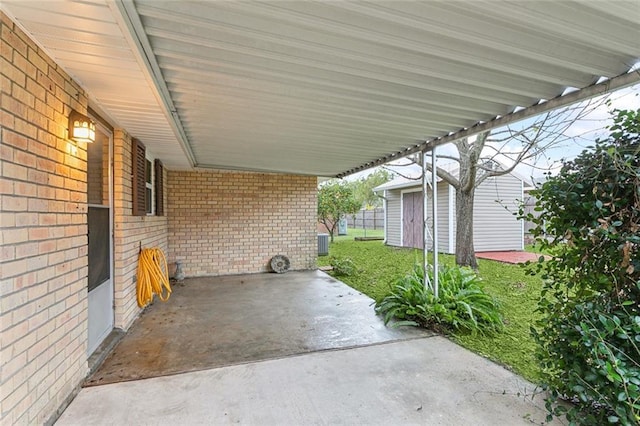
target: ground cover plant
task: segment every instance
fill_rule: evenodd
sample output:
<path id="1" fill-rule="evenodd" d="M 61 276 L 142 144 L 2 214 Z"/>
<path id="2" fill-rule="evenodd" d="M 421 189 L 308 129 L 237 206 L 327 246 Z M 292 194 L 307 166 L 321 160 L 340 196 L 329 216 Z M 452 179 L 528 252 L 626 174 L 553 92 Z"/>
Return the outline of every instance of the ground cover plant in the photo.
<path id="1" fill-rule="evenodd" d="M 481 287 L 498 301 L 502 308 L 504 328 L 501 332 L 485 335 L 471 333 L 463 330 L 451 332 L 450 338 L 465 347 L 503 365 L 535 383 L 540 381 L 540 371 L 534 355 L 536 346 L 529 329 L 539 316 L 535 311 L 542 287 L 542 283 L 539 277 L 528 275 L 525 269 L 517 265 L 511 265 L 479 259 L 479 275 L 482 279 Z M 385 246 L 382 241 L 354 241 L 354 237 L 361 234 L 360 230 L 349 229 L 349 236 L 338 237 L 330 246 L 330 256 L 320 257 L 318 261 L 319 265 L 328 265 L 330 257 L 351 259 L 356 268 L 351 275 L 336 277 L 350 286 L 376 300 L 381 300 L 391 292 L 393 283 L 411 271 L 414 265 L 422 260 L 422 252 L 418 250 Z M 440 263 L 447 266 L 455 266 L 455 259 L 448 255 L 440 255 Z"/>
<path id="2" fill-rule="evenodd" d="M 421 264 L 415 264 L 411 272 L 397 279 L 388 295 L 376 302 L 376 312 L 383 315 L 386 324 L 394 320 L 393 326 L 411 325 L 446 331 L 465 331 L 485 333 L 502 330 L 503 322 L 499 302 L 481 287 L 481 280 L 473 269 L 454 266 L 442 266 L 438 272 L 439 281 L 437 294 L 432 288 L 434 281 L 434 269 L 427 269 L 427 282 L 425 283 L 425 267 Z"/>

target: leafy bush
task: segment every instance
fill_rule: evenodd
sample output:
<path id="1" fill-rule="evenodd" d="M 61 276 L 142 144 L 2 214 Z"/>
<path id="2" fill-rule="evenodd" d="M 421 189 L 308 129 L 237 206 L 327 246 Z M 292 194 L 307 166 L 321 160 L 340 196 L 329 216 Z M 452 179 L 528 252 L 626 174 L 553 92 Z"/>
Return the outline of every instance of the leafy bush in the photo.
<path id="1" fill-rule="evenodd" d="M 574 309 L 568 316 L 551 318 L 549 327 L 554 327 L 565 340 L 564 344 L 545 345 L 549 349 L 561 347 L 566 351 L 556 354 L 557 358 L 552 361 L 546 361 L 545 366 L 552 370 L 561 369 L 563 382 L 561 387 L 552 387 L 552 397 L 548 406 L 556 415 L 565 414 L 570 421 L 580 424 L 599 425 L 607 423 L 620 423 L 626 425 L 638 424 L 640 417 L 640 351 L 638 347 L 640 343 L 640 312 L 637 306 L 629 306 L 612 313 L 607 313 L 607 309 L 592 302 L 576 304 Z M 572 395 L 577 407 L 569 411 L 563 406 L 554 406 L 550 403 L 561 396 L 566 397 Z"/>
<path id="2" fill-rule="evenodd" d="M 572 398 L 576 403 L 571 409 L 553 408 L 554 415 L 564 413 L 570 422 L 591 425 L 614 423 L 629 425 L 640 423 L 640 270 L 640 110 L 634 111 L 618 111 L 608 139 L 596 141 L 594 148 L 583 151 L 574 161 L 566 162 L 558 175 L 549 179 L 535 194 L 541 214 L 538 218 L 528 217 L 538 225 L 533 231 L 541 248 L 553 250 L 555 257 L 536 266 L 546 280 L 538 310 L 543 315 L 532 331 L 540 346 L 539 357 L 551 396 L 547 406 L 551 409 L 558 397 Z M 543 238 L 544 230 L 553 238 Z"/>
<path id="3" fill-rule="evenodd" d="M 356 268 L 354 262 L 349 258 L 341 258 L 330 256 L 329 262 L 333 269 L 333 275 L 338 276 L 351 276 L 356 272 Z"/>
<path id="4" fill-rule="evenodd" d="M 439 274 L 439 287 L 438 298 L 424 281 L 424 268 L 420 265 L 416 265 L 411 273 L 397 280 L 390 294 L 376 303 L 376 311 L 384 316 L 385 325 L 394 318 L 393 326 L 408 325 L 413 325 L 445 330 L 450 329 L 472 331 L 492 331 L 501 330 L 503 326 L 499 305 L 495 299 L 483 291 L 479 285 L 480 279 L 472 270 L 455 266 L 451 267 L 441 267 Z"/>

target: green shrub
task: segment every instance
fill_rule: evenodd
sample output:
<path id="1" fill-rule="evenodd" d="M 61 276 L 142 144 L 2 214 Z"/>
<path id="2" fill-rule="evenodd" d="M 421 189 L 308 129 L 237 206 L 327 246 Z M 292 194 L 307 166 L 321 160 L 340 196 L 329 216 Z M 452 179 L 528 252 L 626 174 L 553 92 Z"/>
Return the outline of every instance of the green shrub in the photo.
<path id="1" fill-rule="evenodd" d="M 332 268 L 333 275 L 338 276 L 351 276 L 356 272 L 356 268 L 354 262 L 349 258 L 330 257 L 329 262 L 333 269 Z"/>
<path id="2" fill-rule="evenodd" d="M 451 267 L 441 267 L 439 274 L 439 290 L 437 298 L 429 287 L 424 284 L 424 268 L 417 264 L 411 273 L 401 278 L 393 285 L 391 293 L 376 303 L 376 312 L 382 315 L 386 324 L 395 319 L 394 326 L 407 325 L 421 326 L 438 330 L 462 330 L 474 332 L 481 332 L 501 330 L 503 326 L 499 305 L 495 299 L 483 291 L 479 284 L 481 280 L 472 270 L 455 266 Z"/>
<path id="3" fill-rule="evenodd" d="M 573 424 L 600 425 L 606 423 L 632 425 L 640 422 L 640 276 L 640 111 L 618 111 L 608 139 L 597 141 L 594 147 L 584 151 L 574 161 L 566 162 L 558 175 L 549 179 L 535 194 L 541 215 L 535 219 L 537 240 L 543 249 L 553 250 L 554 258 L 537 264 L 545 282 L 538 311 L 543 315 L 532 332 L 540 347 L 538 356 L 542 366 L 544 379 L 551 393 L 548 406 L 554 415 L 564 414 Z M 570 409 L 553 406 L 559 397 L 573 399 L 575 403 Z M 542 238 L 544 230 L 552 239 Z"/>
<path id="4" fill-rule="evenodd" d="M 600 425 L 607 423 L 630 425 L 638 424 L 640 417 L 640 331 L 640 309 L 636 306 L 629 305 L 609 314 L 610 307 L 604 307 L 592 302 L 575 304 L 573 311 L 564 317 L 549 318 L 549 327 L 553 327 L 565 341 L 563 344 L 554 343 L 545 345 L 545 349 L 554 351 L 555 359 L 545 361 L 545 366 L 551 371 L 560 370 L 563 383 L 552 387 L 552 397 L 548 406 L 556 416 L 564 414 L 570 421 L 577 424 Z M 568 411 L 564 406 L 554 406 L 550 403 L 559 397 L 571 396 L 577 406 Z"/>

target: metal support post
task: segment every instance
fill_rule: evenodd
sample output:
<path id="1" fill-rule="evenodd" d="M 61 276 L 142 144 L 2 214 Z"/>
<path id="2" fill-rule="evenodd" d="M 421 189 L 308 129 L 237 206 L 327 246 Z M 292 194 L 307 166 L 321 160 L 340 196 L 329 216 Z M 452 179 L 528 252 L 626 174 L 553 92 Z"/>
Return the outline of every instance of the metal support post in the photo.
<path id="1" fill-rule="evenodd" d="M 434 295 L 437 299 L 439 290 L 438 287 L 438 234 L 437 189 L 437 179 L 436 164 L 437 160 L 436 151 L 436 146 L 432 150 L 432 209 L 433 231 L 432 237 L 433 239 L 433 282 L 432 282 Z"/>

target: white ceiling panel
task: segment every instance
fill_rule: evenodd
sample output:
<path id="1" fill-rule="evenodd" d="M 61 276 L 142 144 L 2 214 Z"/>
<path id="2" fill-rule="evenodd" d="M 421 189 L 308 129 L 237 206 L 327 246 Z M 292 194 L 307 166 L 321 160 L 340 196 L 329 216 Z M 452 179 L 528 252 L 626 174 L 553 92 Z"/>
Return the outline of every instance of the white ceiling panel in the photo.
<path id="1" fill-rule="evenodd" d="M 187 168 L 191 165 L 176 137 L 165 112 L 157 98 L 157 90 L 146 74 L 134 50 L 117 21 L 117 17 L 105 1 L 68 1 L 56 0 L 46 1 L 2 0 L 2 8 L 22 26 L 60 65 L 89 92 L 90 104 L 109 115 L 105 119 L 143 141 L 153 154 L 162 158 L 168 167 Z"/>
<path id="2" fill-rule="evenodd" d="M 488 126 L 598 93 L 640 81 L 637 74 L 626 74 L 640 59 L 640 0 L 622 1 L 409 1 L 343 2 L 269 1 L 256 2 L 131 0 L 123 1 L 31 1 L 3 0 L 3 7 L 71 74 L 91 93 L 91 99 L 119 125 L 141 140 L 171 168 L 214 167 L 333 176 L 352 172 Z M 561 96 L 568 87 L 581 89 L 571 97 Z M 593 86 L 602 76 L 609 80 L 610 86 Z M 525 113 L 510 114 L 525 106 Z"/>

